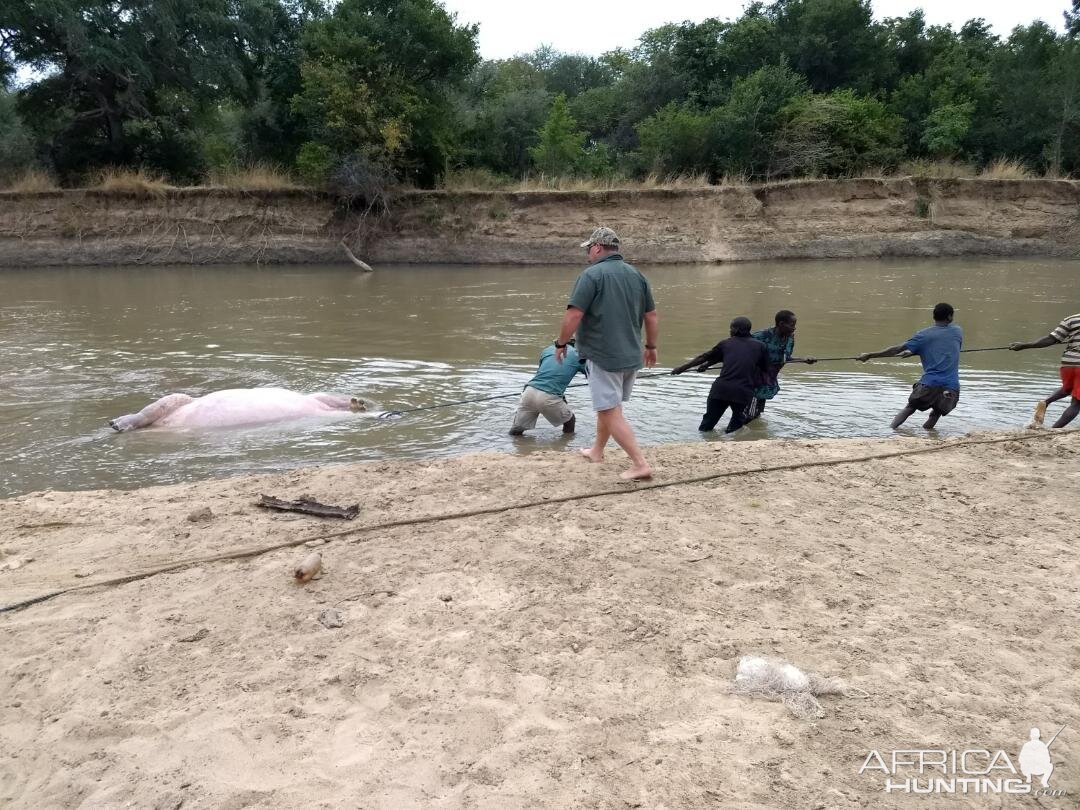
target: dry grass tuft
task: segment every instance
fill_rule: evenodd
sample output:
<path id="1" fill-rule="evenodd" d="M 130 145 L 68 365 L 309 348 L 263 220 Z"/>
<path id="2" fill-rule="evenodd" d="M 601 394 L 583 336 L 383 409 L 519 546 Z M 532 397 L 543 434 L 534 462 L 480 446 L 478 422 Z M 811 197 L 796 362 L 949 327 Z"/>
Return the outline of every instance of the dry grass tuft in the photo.
<path id="1" fill-rule="evenodd" d="M 710 187 L 708 174 L 703 172 L 692 174 L 686 173 L 678 174 L 660 175 L 651 171 L 641 182 L 639 187 L 644 188 L 671 189 L 686 189 Z"/>
<path id="2" fill-rule="evenodd" d="M 665 175 L 650 173 L 640 180 L 631 179 L 618 175 L 600 178 L 565 176 L 550 176 L 542 174 L 534 176 L 527 176 L 511 188 L 515 191 L 594 191 L 664 189 L 689 189 L 710 187 L 707 173 L 693 174 Z"/>
<path id="3" fill-rule="evenodd" d="M 969 164 L 948 160 L 937 160 L 917 159 L 901 164 L 898 174 L 920 178 L 941 179 L 969 178 L 977 175 L 975 168 Z"/>
<path id="4" fill-rule="evenodd" d="M 515 185 L 515 181 L 484 168 L 461 168 L 447 172 L 440 180 L 438 188 L 447 191 L 491 191 L 507 189 Z"/>
<path id="5" fill-rule="evenodd" d="M 248 167 L 234 167 L 213 172 L 207 179 L 207 186 L 248 190 L 274 191 L 299 189 L 304 187 L 296 182 L 289 173 L 276 166 L 268 164 L 258 164 Z"/>
<path id="6" fill-rule="evenodd" d="M 1028 179 L 1034 176 L 1021 161 L 1004 158 L 999 158 L 991 163 L 980 172 L 979 177 L 989 179 Z"/>
<path id="7" fill-rule="evenodd" d="M 52 176 L 43 170 L 37 169 L 28 169 L 15 176 L 9 181 L 0 185 L 0 190 L 24 193 L 32 193 L 53 191 L 59 188 Z"/>
<path id="8" fill-rule="evenodd" d="M 720 188 L 749 188 L 752 184 L 749 175 L 745 174 L 733 175 L 729 175 L 725 174 L 720 180 L 718 184 Z"/>
<path id="9" fill-rule="evenodd" d="M 136 170 L 128 169 L 106 168 L 99 173 L 96 184 L 89 187 L 103 191 L 121 194 L 131 194 L 145 196 L 163 196 L 169 189 L 173 188 L 161 175 L 153 174 L 141 168 Z"/>

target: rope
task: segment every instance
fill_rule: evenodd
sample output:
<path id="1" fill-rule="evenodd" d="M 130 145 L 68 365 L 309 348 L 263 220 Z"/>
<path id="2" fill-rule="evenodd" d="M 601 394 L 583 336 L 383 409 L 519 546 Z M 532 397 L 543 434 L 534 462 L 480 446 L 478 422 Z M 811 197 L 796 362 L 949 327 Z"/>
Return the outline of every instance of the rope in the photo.
<path id="1" fill-rule="evenodd" d="M 1080 432 L 1080 428 L 985 439 L 964 439 L 918 448 L 835 459 L 814 460 L 739 470 L 729 470 L 704 475 L 581 494 L 552 497 L 502 506 L 481 508 L 445 514 L 378 523 L 231 552 L 181 561 L 140 573 L 69 587 L 6 606 L 0 606 L 0 614 L 20 610 L 63 595 L 92 588 L 116 586 L 187 568 L 215 562 L 250 558 L 316 541 L 326 542 L 348 536 L 403 527 L 500 514 L 518 510 L 605 497 L 635 495 L 644 491 L 704 483 L 730 477 L 850 464 L 939 452 L 962 447 L 1045 440 Z"/>
<path id="2" fill-rule="evenodd" d="M 477 403 L 521 396 L 520 392 L 497 394 L 488 396 L 434 404 L 425 406 L 420 406 L 406 409 L 386 411 L 380 414 L 378 418 L 388 418 L 401 416 L 412 413 L 462 405 Z M 651 372 L 637 375 L 638 380 L 670 376 L 668 372 Z M 587 382 L 570 384 L 567 388 L 575 388 L 587 386 Z"/>
<path id="3" fill-rule="evenodd" d="M 999 347 L 992 347 L 968 349 L 961 349 L 960 352 L 965 353 L 1008 350 L 1010 346 L 1001 346 Z M 858 355 L 854 356 L 815 358 L 816 362 L 823 362 L 849 360 L 858 360 Z M 876 358 L 879 359 L 890 359 L 888 358 Z"/>
<path id="4" fill-rule="evenodd" d="M 386 419 L 403 416 L 412 413 L 478 403 L 520 396 L 520 392 L 513 392 L 447 402 L 398 410 L 385 411 L 379 414 L 379 419 Z M 638 381 L 662 377 L 681 376 L 672 375 L 668 372 L 647 372 L 637 376 Z M 1009 346 L 968 349 L 962 349 L 961 352 L 981 352 L 1007 350 Z M 815 358 L 815 362 L 824 362 L 848 360 L 857 360 L 858 356 Z M 575 388 L 587 386 L 588 382 L 571 384 L 567 388 Z M 693 375 L 681 379 L 697 379 Z"/>

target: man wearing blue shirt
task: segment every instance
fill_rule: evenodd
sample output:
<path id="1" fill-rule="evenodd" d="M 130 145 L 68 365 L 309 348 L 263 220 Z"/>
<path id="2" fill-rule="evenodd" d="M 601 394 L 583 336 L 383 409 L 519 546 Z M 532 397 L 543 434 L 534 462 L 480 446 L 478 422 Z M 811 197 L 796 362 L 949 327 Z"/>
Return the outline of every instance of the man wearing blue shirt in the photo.
<path id="1" fill-rule="evenodd" d="M 563 426 L 563 433 L 574 433 L 576 417 L 564 397 L 565 391 L 577 373 L 585 374 L 585 361 L 580 359 L 571 340 L 567 347 L 566 356 L 562 362 L 556 360 L 556 345 L 550 345 L 541 352 L 537 371 L 524 389 L 510 432 L 511 435 L 518 436 L 535 427 L 539 415 L 543 415 L 552 426 Z"/>
<path id="2" fill-rule="evenodd" d="M 924 373 L 915 385 L 906 407 L 897 414 L 890 427 L 897 430 L 916 410 L 923 411 L 930 410 L 930 414 L 923 426 L 927 431 L 933 429 L 940 417 L 955 409 L 959 396 L 959 362 L 963 336 L 961 328 L 953 323 L 954 308 L 946 303 L 938 303 L 933 310 L 934 325 L 916 333 L 904 343 L 880 351 L 861 354 L 857 359 L 862 362 L 879 357 L 918 355 L 921 361 Z"/>

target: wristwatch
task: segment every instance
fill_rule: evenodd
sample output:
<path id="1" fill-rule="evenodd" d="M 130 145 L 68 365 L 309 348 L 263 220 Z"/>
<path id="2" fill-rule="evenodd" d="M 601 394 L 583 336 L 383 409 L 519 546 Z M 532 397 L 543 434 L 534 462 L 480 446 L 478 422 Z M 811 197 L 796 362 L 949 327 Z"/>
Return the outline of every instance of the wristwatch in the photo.
<path id="1" fill-rule="evenodd" d="M 557 338 L 554 341 L 554 346 L 558 349 L 564 348 L 569 344 L 567 343 L 560 343 Z"/>
<path id="2" fill-rule="evenodd" d="M 645 344 L 644 348 L 648 350 L 656 350 L 658 346 L 654 345 Z"/>

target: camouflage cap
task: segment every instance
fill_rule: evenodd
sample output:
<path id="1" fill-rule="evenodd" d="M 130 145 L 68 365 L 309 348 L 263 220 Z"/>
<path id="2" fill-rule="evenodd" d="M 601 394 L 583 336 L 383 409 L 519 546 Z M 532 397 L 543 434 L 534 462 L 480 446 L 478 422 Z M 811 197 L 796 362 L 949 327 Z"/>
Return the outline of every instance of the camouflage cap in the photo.
<path id="1" fill-rule="evenodd" d="M 587 248 L 595 244 L 607 247 L 619 247 L 620 243 L 619 237 L 612 229 L 605 227 L 598 227 L 593 231 L 588 240 L 581 244 L 581 248 Z"/>

